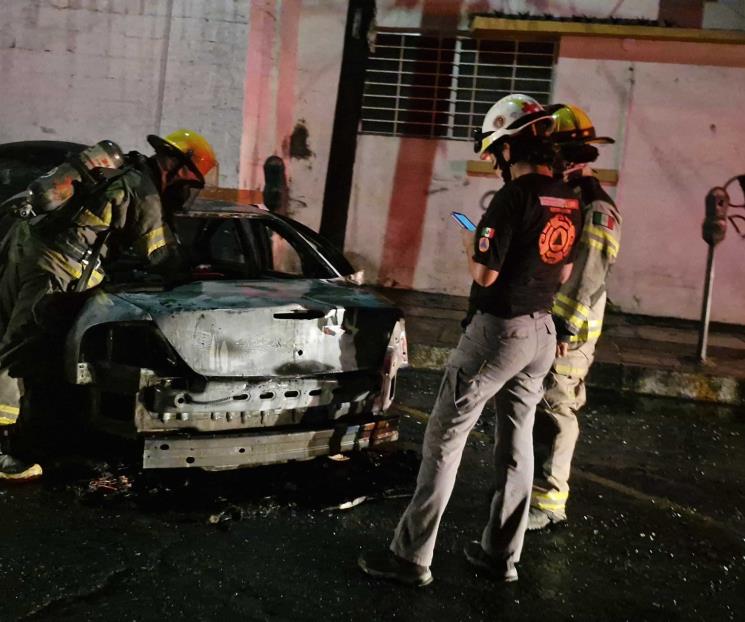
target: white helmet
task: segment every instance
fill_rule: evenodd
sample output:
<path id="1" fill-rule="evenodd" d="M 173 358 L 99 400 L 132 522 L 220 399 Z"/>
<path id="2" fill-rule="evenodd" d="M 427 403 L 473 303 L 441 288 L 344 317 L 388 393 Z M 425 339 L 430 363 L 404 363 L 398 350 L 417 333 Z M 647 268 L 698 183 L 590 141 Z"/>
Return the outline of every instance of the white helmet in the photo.
<path id="1" fill-rule="evenodd" d="M 553 130 L 555 122 L 550 112 L 544 109 L 538 101 L 531 97 L 520 94 L 512 94 L 502 98 L 491 107 L 485 116 L 480 130 L 475 129 L 473 133 L 474 139 L 474 151 L 481 155 L 492 145 L 501 138 L 519 133 L 529 127 L 533 136 L 548 136 Z"/>

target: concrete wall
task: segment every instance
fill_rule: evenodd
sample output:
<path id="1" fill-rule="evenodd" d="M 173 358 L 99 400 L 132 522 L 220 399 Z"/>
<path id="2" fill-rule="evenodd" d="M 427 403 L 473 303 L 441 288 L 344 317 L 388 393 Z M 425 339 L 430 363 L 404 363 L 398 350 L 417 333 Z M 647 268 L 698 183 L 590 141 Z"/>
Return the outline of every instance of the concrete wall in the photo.
<path id="1" fill-rule="evenodd" d="M 598 167 L 619 170 L 620 186 L 608 190 L 617 197 L 624 215 L 624 237 L 620 260 L 610 282 L 610 298 L 625 311 L 662 316 L 698 318 L 700 311 L 707 248 L 700 237 L 704 197 L 709 188 L 745 170 L 745 133 L 737 94 L 745 85 L 745 50 L 740 46 L 648 42 L 628 40 L 564 39 L 555 71 L 554 100 L 574 102 L 587 110 L 600 132 L 618 138 L 616 145 L 602 147 Z M 466 294 L 470 284 L 456 226 L 449 219 L 450 210 L 460 210 L 477 219 L 499 181 L 465 176 L 465 162 L 473 156 L 470 143 L 360 136 L 347 246 L 371 278 L 387 285 L 439 292 Z M 745 242 L 732 233 L 718 249 L 713 318 L 722 321 L 745 324 L 745 276 Z M 442 3 L 417 4 L 407 12 L 398 1 L 379 13 L 380 26 L 415 27 L 426 21 L 428 8 L 442 24 Z M 623 9 L 625 17 L 656 17 L 656 3 L 593 2 L 584 7 L 587 14 L 604 15 L 613 7 Z M 551 4 L 549 11 L 563 15 L 578 3 L 493 3 L 489 6 L 519 11 Z M 706 7 L 710 17 L 732 7 Z"/>
<path id="2" fill-rule="evenodd" d="M 91 143 L 106 137 L 118 142 L 124 149 L 149 150 L 144 137 L 150 133 L 166 133 L 187 126 L 207 135 L 223 163 L 235 162 L 239 152 L 234 136 L 240 134 L 247 39 L 247 2 L 220 0 L 207 3 L 191 0 L 5 0 L 0 15 L 0 75 L 2 79 L 0 141 L 44 139 Z M 222 171 L 222 183 L 235 185 L 237 176 L 234 165 L 227 164 Z"/>
<path id="3" fill-rule="evenodd" d="M 619 141 L 612 147 L 605 147 L 602 165 L 619 169 L 620 182 L 615 194 L 624 215 L 622 251 L 609 288 L 611 299 L 624 310 L 654 315 L 695 318 L 700 314 L 707 247 L 700 237 L 706 191 L 745 171 L 745 130 L 741 122 L 741 104 L 733 94 L 745 85 L 745 51 L 739 47 L 671 43 L 567 40 L 563 45 L 557 69 L 555 96 L 557 100 L 577 101 L 586 108 L 599 128 L 607 128 Z M 731 228 L 728 238 L 717 248 L 717 274 L 714 292 L 713 315 L 716 320 L 745 324 L 745 265 L 742 260 L 745 244 Z M 592 86 L 589 90 L 571 78 L 577 75 L 587 76 Z"/>

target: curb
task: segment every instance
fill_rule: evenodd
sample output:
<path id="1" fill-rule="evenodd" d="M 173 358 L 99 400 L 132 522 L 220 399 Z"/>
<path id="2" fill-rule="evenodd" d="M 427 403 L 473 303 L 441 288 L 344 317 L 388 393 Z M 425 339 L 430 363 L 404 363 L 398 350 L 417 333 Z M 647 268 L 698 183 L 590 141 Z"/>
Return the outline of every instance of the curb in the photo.
<path id="1" fill-rule="evenodd" d="M 733 406 L 745 406 L 745 380 L 727 376 L 713 375 L 692 371 L 682 371 L 597 360 L 593 365 L 587 379 L 588 386 L 622 392 L 661 397 L 667 397 Z M 409 358 L 411 367 L 417 369 L 442 370 L 452 348 L 436 346 L 409 344 Z"/>

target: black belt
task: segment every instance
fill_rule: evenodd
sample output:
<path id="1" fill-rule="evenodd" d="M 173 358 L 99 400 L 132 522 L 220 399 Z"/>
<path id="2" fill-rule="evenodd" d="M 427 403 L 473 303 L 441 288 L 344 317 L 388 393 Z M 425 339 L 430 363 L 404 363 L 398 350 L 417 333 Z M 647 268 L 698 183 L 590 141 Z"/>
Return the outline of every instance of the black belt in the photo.
<path id="1" fill-rule="evenodd" d="M 504 315 L 480 309 L 476 309 L 475 311 L 496 317 L 500 319 L 513 319 L 517 317 L 530 317 L 535 319 L 544 317 L 550 315 L 550 312 L 546 310 L 541 310 L 528 313 L 519 313 L 512 315 Z"/>

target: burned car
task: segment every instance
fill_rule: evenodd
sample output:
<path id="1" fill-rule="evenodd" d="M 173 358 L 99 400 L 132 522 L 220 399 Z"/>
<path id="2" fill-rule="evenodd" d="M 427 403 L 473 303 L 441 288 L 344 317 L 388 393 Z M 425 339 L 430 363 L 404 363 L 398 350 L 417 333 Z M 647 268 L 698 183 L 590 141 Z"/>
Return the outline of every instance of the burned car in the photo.
<path id="1" fill-rule="evenodd" d="M 57 325 L 62 325 L 62 371 L 54 379 L 70 389 L 67 410 L 82 415 L 85 425 L 106 433 L 137 440 L 142 446 L 142 463 L 145 469 L 190 467 L 217 470 L 303 459 L 363 449 L 398 439 L 398 419 L 387 411 L 394 396 L 397 371 L 407 360 L 403 313 L 376 293 L 357 285 L 353 268 L 328 242 L 302 224 L 257 207 L 201 198 L 175 217 L 174 225 L 189 273 L 176 286 L 125 257 L 106 265 L 107 281 L 87 294 L 64 323 L 53 313 Z M 38 175 L 65 161 L 67 154 L 80 152 L 84 145 L 51 141 L 0 144 L 0 200 L 19 192 Z M 2 233 L 13 220 L 10 214 L 2 214 Z"/>
<path id="2" fill-rule="evenodd" d="M 175 286 L 124 259 L 105 266 L 108 280 L 91 292 L 63 323 L 53 309 L 50 315 L 63 329 L 54 342 L 62 341 L 62 372 L 53 376 L 61 384 L 66 410 L 78 414 L 86 427 L 141 442 L 143 468 L 194 467 L 215 470 L 304 459 L 361 449 L 398 439 L 397 418 L 387 412 L 394 395 L 397 371 L 407 360 L 403 313 L 380 296 L 355 284 L 354 270 L 337 250 L 304 225 L 259 207 L 201 199 L 174 219 L 190 276 Z M 0 145 L 0 201 L 16 193 L 41 174 L 85 148 L 83 144 L 52 141 L 29 141 Z M 13 220 L 11 214 L 2 214 L 1 236 Z"/>
<path id="3" fill-rule="evenodd" d="M 66 338 L 64 364 L 67 381 L 85 387 L 85 408 L 92 426 L 113 434 L 136 436 L 143 441 L 143 468 L 195 467 L 215 470 L 295 460 L 361 449 L 398 439 L 397 418 L 386 414 L 394 395 L 397 370 L 408 361 L 403 313 L 378 295 L 350 282 L 353 270 L 343 256 L 309 228 L 261 208 L 199 199 L 194 206 L 176 217 L 176 230 L 194 272 L 191 281 L 165 289 L 153 275 L 130 270 L 124 278 L 111 266 L 111 282 L 101 288 L 84 304 Z"/>

